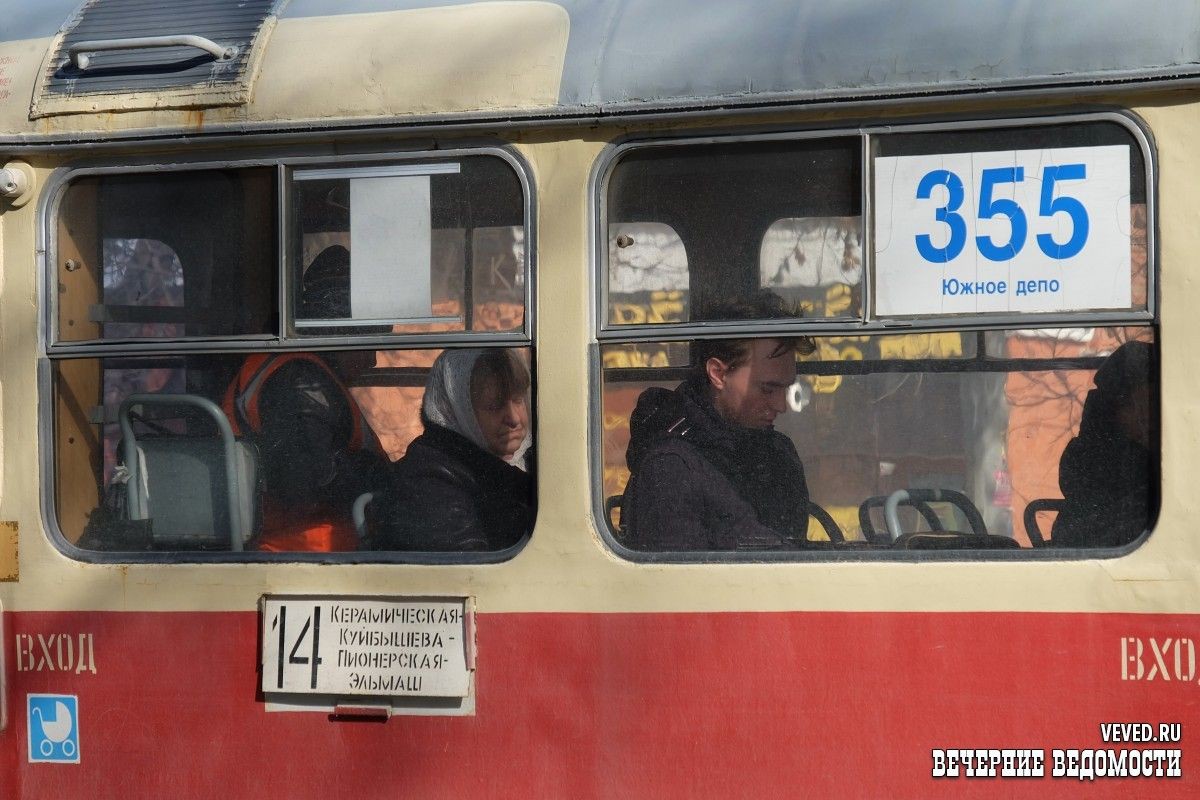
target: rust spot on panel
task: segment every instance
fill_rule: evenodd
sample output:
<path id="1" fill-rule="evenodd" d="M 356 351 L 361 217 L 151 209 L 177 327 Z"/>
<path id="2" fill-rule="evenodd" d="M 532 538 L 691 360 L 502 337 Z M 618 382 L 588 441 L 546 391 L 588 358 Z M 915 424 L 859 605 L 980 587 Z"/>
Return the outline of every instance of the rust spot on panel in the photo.
<path id="1" fill-rule="evenodd" d="M 14 582 L 18 580 L 18 523 L 14 521 L 0 521 L 0 581 L 7 582 Z"/>
<path id="2" fill-rule="evenodd" d="M 202 130 L 204 123 L 204 115 L 205 113 L 203 109 L 187 110 L 186 112 L 185 127 L 192 128 L 198 131 Z"/>

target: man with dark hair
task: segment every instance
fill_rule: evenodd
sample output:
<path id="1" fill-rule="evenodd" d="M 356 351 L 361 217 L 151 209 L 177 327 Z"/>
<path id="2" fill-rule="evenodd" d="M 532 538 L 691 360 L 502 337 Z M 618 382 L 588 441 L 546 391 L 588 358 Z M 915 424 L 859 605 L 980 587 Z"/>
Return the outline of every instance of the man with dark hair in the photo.
<path id="1" fill-rule="evenodd" d="M 795 352 L 812 353 L 815 345 L 806 337 L 774 337 L 770 338 L 696 341 L 692 346 L 692 375 L 673 391 L 655 387 L 643 392 L 631 417 L 631 438 L 626 457 L 631 475 L 621 506 L 628 547 L 649 551 L 715 551 L 802 548 L 806 543 L 808 494 L 802 465 L 790 439 L 773 429 L 774 418 L 786 408 L 786 393 L 796 378 Z M 711 308 L 702 318 L 712 320 L 775 319 L 797 315 L 778 296 L 765 292 L 748 299 Z"/>

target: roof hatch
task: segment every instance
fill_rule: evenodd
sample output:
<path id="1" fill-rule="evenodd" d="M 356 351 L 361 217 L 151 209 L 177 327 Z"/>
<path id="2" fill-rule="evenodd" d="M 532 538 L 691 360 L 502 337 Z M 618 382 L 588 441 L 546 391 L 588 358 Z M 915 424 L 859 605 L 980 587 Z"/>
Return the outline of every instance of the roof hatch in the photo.
<path id="1" fill-rule="evenodd" d="M 177 0 L 168 4 L 152 0 L 88 0 L 67 21 L 54 40 L 35 91 L 30 118 L 60 114 L 167 108 L 195 108 L 246 104 L 259 58 L 277 11 L 287 0 Z"/>

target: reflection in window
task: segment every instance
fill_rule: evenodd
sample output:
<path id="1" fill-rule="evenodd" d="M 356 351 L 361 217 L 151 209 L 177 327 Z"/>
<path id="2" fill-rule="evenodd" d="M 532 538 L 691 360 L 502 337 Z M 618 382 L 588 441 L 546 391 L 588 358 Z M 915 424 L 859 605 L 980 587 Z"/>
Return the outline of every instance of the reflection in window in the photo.
<path id="1" fill-rule="evenodd" d="M 855 316 L 863 273 L 861 220 L 857 217 L 786 218 L 774 222 L 764 235 L 759 258 L 759 282 L 761 287 L 798 302 L 808 317 L 832 317 Z"/>
<path id="2" fill-rule="evenodd" d="M 511 226 L 478 228 L 474 230 L 471 250 L 472 258 L 472 316 L 471 329 L 479 331 L 511 331 L 521 329 L 524 318 L 526 246 L 523 226 Z"/>
<path id="3" fill-rule="evenodd" d="M 161 242 L 149 239 L 125 239 L 105 238 L 103 245 L 103 294 L 105 306 L 183 307 L 185 303 L 185 288 L 182 264 L 173 249 Z M 184 326 L 179 324 L 149 322 L 144 324 L 108 323 L 104 325 L 104 338 L 122 338 L 184 335 Z"/>
<path id="4" fill-rule="evenodd" d="M 609 291 L 610 321 L 615 324 L 638 324 L 687 321 L 689 317 L 689 279 L 687 255 L 682 241 L 675 231 L 662 223 L 618 223 L 609 226 Z"/>

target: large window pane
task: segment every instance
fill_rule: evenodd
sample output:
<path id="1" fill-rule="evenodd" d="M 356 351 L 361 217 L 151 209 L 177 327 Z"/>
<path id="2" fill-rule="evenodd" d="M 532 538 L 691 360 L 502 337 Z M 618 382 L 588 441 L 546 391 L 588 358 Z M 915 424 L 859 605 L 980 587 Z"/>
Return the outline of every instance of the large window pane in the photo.
<path id="1" fill-rule="evenodd" d="M 811 318 L 858 318 L 862 312 L 861 143 L 856 137 L 815 140 L 657 146 L 633 149 L 621 157 L 608 178 L 607 205 L 609 324 L 616 325 L 708 321 L 712 304 L 768 288 L 797 302 Z M 645 307 L 645 313 L 630 313 L 629 305 Z"/>
<path id="2" fill-rule="evenodd" d="M 325 336 L 331 333 L 431 333 L 461 331 L 519 331 L 523 328 L 526 282 L 524 195 L 516 172 L 499 157 L 475 156 L 429 162 L 294 170 L 292 180 L 294 251 L 291 270 L 293 327 L 298 336 Z"/>
<path id="3" fill-rule="evenodd" d="M 269 168 L 177 172 L 80 178 L 69 185 L 60 208 L 57 245 L 57 339 L 70 342 L 215 336 L 261 336 L 275 333 L 275 239 L 271 226 L 262 224 L 274 216 L 274 181 Z"/>
<path id="4" fill-rule="evenodd" d="M 1153 523 L 1158 498 L 1157 375 L 1152 328 L 1016 330 L 1004 332 L 816 338 L 814 355 L 799 358 L 783 412 L 773 419 L 802 463 L 808 498 L 820 509 L 808 513 L 807 542 L 791 542 L 781 549 L 829 546 L 817 543 L 839 538 L 874 549 L 931 547 L 970 550 L 1004 544 L 1023 548 L 1046 545 L 1066 550 L 1123 545 L 1134 540 Z M 683 357 L 652 366 L 629 359 L 629 345 L 603 346 L 603 480 L 616 540 L 636 550 L 712 550 L 711 540 L 698 530 L 690 548 L 657 530 L 631 531 L 622 519 L 624 494 L 630 479 L 629 455 L 637 451 L 637 465 L 645 463 L 645 452 L 669 452 L 686 460 L 695 454 L 704 470 L 714 464 L 718 475 L 738 469 L 729 441 L 753 443 L 747 432 L 731 422 L 702 375 L 700 384 L 710 422 L 702 424 L 688 416 L 701 412 L 672 405 L 664 394 L 646 395 L 650 389 L 674 391 L 695 375 Z M 716 527 L 727 510 L 713 476 L 697 496 Z M 888 497 L 899 491 L 911 494 L 899 504 L 891 527 L 885 512 Z M 682 344 L 639 345 L 640 349 L 666 353 Z M 837 529 L 830 536 L 819 512 L 828 512 Z M 684 408 L 665 417 L 658 409 Z"/>
<path id="5" fill-rule="evenodd" d="M 423 552 L 499 552 L 517 545 L 533 526 L 533 461 L 528 349 L 492 349 L 352 351 L 237 355 L 184 355 L 64 359 L 55 362 L 56 506 L 63 535 L 83 549 L 108 551 Z"/>

